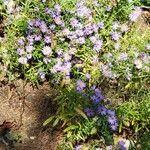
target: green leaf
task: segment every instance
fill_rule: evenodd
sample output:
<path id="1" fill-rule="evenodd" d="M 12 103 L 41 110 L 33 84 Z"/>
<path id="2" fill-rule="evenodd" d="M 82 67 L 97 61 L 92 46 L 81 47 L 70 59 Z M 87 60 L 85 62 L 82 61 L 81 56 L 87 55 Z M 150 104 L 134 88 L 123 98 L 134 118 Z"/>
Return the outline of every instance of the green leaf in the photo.
<path id="1" fill-rule="evenodd" d="M 81 116 L 87 120 L 88 120 L 87 116 L 86 115 L 83 111 L 78 108 L 75 108 L 75 111 L 79 113 Z"/>
<path id="2" fill-rule="evenodd" d="M 53 126 L 53 127 L 57 125 L 60 120 L 60 118 L 58 118 L 54 121 Z"/>
<path id="3" fill-rule="evenodd" d="M 45 126 L 51 122 L 54 118 L 54 116 L 52 116 L 48 118 L 43 124 L 43 126 Z"/>
<path id="4" fill-rule="evenodd" d="M 77 125 L 72 125 L 68 127 L 63 131 L 66 132 L 70 130 L 73 130 L 79 128 Z"/>

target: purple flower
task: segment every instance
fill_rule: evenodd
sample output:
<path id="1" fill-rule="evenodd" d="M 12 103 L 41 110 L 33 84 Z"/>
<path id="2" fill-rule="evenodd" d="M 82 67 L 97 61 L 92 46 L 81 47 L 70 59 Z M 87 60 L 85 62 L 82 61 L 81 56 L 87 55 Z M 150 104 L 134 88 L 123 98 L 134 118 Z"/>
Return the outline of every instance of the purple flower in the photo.
<path id="1" fill-rule="evenodd" d="M 112 110 L 108 110 L 107 113 L 108 116 L 115 116 L 115 111 Z"/>
<path id="2" fill-rule="evenodd" d="M 111 7 L 109 4 L 106 8 L 106 11 L 110 12 L 112 8 Z"/>
<path id="3" fill-rule="evenodd" d="M 43 20 L 40 25 L 40 28 L 43 33 L 47 32 L 48 29 L 46 24 Z"/>
<path id="4" fill-rule="evenodd" d="M 113 74 L 111 70 L 111 67 L 110 69 L 108 65 L 101 65 L 100 68 L 104 76 L 108 78 L 112 78 L 110 79 L 114 78 Z"/>
<path id="5" fill-rule="evenodd" d="M 141 14 L 142 11 L 141 11 L 140 7 L 136 7 L 129 16 L 129 17 L 132 22 L 136 22 L 138 18 Z"/>
<path id="6" fill-rule="evenodd" d="M 51 39 L 50 36 L 45 36 L 44 40 L 46 44 L 47 42 L 47 44 L 51 43 Z"/>
<path id="7" fill-rule="evenodd" d="M 56 25 L 54 24 L 52 24 L 48 27 L 51 28 L 49 29 L 53 31 L 56 27 Z"/>
<path id="8" fill-rule="evenodd" d="M 100 52 L 101 48 L 102 48 L 103 42 L 102 40 L 97 40 L 94 44 L 94 50 L 98 52 Z"/>
<path id="9" fill-rule="evenodd" d="M 32 54 L 27 54 L 27 58 L 29 61 L 32 57 Z"/>
<path id="10" fill-rule="evenodd" d="M 79 80 L 78 79 L 76 84 L 77 88 L 77 92 L 78 90 L 79 92 L 83 91 L 83 90 L 86 86 L 86 85 L 83 81 Z"/>
<path id="11" fill-rule="evenodd" d="M 47 64 L 51 62 L 51 59 L 50 59 L 46 57 L 44 57 L 43 60 L 44 63 Z"/>
<path id="12" fill-rule="evenodd" d="M 45 8 L 45 12 L 48 16 L 49 15 L 53 12 L 48 8 Z"/>
<path id="13" fill-rule="evenodd" d="M 85 35 L 89 35 L 93 33 L 94 32 L 93 25 L 90 23 L 86 25 L 84 29 L 84 33 Z"/>
<path id="14" fill-rule="evenodd" d="M 126 61 L 128 58 L 128 54 L 126 53 L 121 53 L 119 57 L 119 60 L 124 61 Z"/>
<path id="15" fill-rule="evenodd" d="M 61 6 L 58 4 L 57 3 L 54 7 L 55 10 L 58 15 L 61 13 Z"/>
<path id="16" fill-rule="evenodd" d="M 92 76 L 88 73 L 85 74 L 87 75 L 85 75 L 87 80 L 89 80 L 91 77 Z"/>
<path id="17" fill-rule="evenodd" d="M 29 35 L 27 37 L 28 42 L 32 44 L 33 44 L 34 40 L 34 36 L 32 35 L 33 36 Z"/>
<path id="18" fill-rule="evenodd" d="M 17 52 L 20 56 L 24 54 L 25 52 L 23 48 L 19 48 L 18 47 Z"/>
<path id="19" fill-rule="evenodd" d="M 82 35 L 83 37 L 84 33 L 81 29 L 80 29 L 76 30 L 76 32 L 77 36 L 81 37 Z"/>
<path id="20" fill-rule="evenodd" d="M 30 45 L 25 47 L 26 51 L 26 52 L 31 53 L 34 49 L 34 47 Z"/>
<path id="21" fill-rule="evenodd" d="M 80 17 L 84 17 L 88 18 L 92 15 L 91 14 L 90 8 L 89 10 L 86 6 L 85 7 L 83 3 L 78 3 L 77 6 L 77 15 Z"/>
<path id="22" fill-rule="evenodd" d="M 98 25 L 99 29 L 103 29 L 104 27 L 104 23 L 102 22 L 100 22 L 96 25 Z"/>
<path id="23" fill-rule="evenodd" d="M 147 43 L 147 47 L 146 45 L 147 50 L 150 50 L 150 43 L 148 45 Z"/>
<path id="24" fill-rule="evenodd" d="M 80 37 L 75 41 L 79 44 L 84 44 L 85 42 L 85 38 L 84 37 Z"/>
<path id="25" fill-rule="evenodd" d="M 98 113 L 98 114 L 102 115 L 102 116 L 107 114 L 107 108 L 103 106 L 98 106 L 98 111 L 97 109 Z"/>
<path id="26" fill-rule="evenodd" d="M 27 64 L 27 58 L 25 57 L 20 57 L 18 60 L 19 63 L 24 65 Z"/>
<path id="27" fill-rule="evenodd" d="M 36 27 L 40 27 L 41 23 L 41 21 L 42 20 L 38 19 L 34 21 L 34 26 Z"/>
<path id="28" fill-rule="evenodd" d="M 34 39 L 36 40 L 34 41 L 39 41 L 43 38 L 42 37 L 41 35 L 35 35 Z"/>
<path id="29" fill-rule="evenodd" d="M 94 95 L 90 97 L 92 101 L 96 104 L 97 104 L 101 101 L 99 97 L 95 95 Z"/>
<path id="30" fill-rule="evenodd" d="M 18 45 L 24 45 L 24 43 L 23 39 L 19 39 L 18 41 Z"/>
<path id="31" fill-rule="evenodd" d="M 119 149 L 122 150 L 127 150 L 127 148 L 125 146 L 125 142 L 123 141 L 119 141 L 118 143 L 119 145 Z"/>
<path id="32" fill-rule="evenodd" d="M 111 34 L 112 38 L 114 41 L 118 41 L 119 40 L 121 36 L 119 32 L 112 32 Z"/>
<path id="33" fill-rule="evenodd" d="M 98 40 L 96 36 L 92 36 L 91 35 L 90 40 L 93 44 L 96 43 L 97 39 Z"/>
<path id="34" fill-rule="evenodd" d="M 49 46 L 45 46 L 42 51 L 42 53 L 46 56 L 50 56 L 52 53 L 52 51 L 50 47 Z"/>
<path id="35" fill-rule="evenodd" d="M 84 110 L 87 116 L 89 117 L 93 117 L 95 115 L 94 111 L 90 108 L 87 108 Z"/>
<path id="36" fill-rule="evenodd" d="M 79 21 L 77 19 L 73 18 L 71 18 L 70 21 L 71 26 L 76 28 L 77 27 L 79 26 Z"/>
<path id="37" fill-rule="evenodd" d="M 72 58 L 70 54 L 66 52 L 67 53 L 64 53 L 63 57 L 64 55 L 64 59 L 67 63 L 67 61 L 71 60 L 71 58 Z"/>

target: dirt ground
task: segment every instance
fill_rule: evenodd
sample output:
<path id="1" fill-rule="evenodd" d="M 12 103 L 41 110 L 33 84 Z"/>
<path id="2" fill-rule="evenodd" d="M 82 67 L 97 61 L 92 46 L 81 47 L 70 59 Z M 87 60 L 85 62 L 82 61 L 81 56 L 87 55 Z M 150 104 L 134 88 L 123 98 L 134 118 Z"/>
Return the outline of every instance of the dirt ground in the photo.
<path id="1" fill-rule="evenodd" d="M 23 86 L 25 81 L 19 80 L 15 81 L 13 86 L 8 84 L 5 85 L 1 84 L 0 91 L 0 123 L 1 125 L 4 121 L 8 121 L 11 122 L 15 121 L 15 125 L 12 129 L 14 133 L 18 133 L 20 136 L 20 140 L 15 143 L 15 145 L 14 150 L 55 150 L 59 140 L 60 140 L 62 135 L 60 131 L 51 131 L 50 127 L 47 127 L 45 130 L 42 125 L 43 121 L 55 112 L 55 108 L 53 103 L 52 102 L 56 92 L 50 87 L 48 83 L 46 83 L 42 85 L 37 88 L 33 87 L 28 83 L 27 85 Z M 4 149 L 0 147 L 0 150 Z M 2 142 L 1 145 L 2 147 Z"/>

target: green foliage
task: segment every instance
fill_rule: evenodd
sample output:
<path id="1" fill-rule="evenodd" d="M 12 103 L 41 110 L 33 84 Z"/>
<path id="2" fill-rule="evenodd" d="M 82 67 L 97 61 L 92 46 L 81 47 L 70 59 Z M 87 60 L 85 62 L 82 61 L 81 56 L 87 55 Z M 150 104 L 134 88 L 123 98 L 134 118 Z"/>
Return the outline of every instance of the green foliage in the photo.
<path id="1" fill-rule="evenodd" d="M 120 123 L 120 132 L 126 128 L 129 128 L 129 126 L 132 131 L 132 128 L 135 133 L 136 133 L 140 131 L 148 131 L 150 130 L 149 126 L 150 122 L 150 97 L 149 93 L 143 96 L 143 95 L 140 97 L 135 97 L 131 98 L 128 102 L 124 102 L 122 105 L 118 106 L 118 108 L 117 110 Z"/>

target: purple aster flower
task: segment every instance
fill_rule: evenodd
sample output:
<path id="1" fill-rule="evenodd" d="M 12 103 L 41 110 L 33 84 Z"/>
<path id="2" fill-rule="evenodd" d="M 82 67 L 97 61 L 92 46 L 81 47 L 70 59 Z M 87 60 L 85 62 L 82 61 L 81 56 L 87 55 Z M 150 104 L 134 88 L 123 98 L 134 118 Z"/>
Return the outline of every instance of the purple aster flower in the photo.
<path id="1" fill-rule="evenodd" d="M 100 68 L 103 74 L 106 78 L 112 78 L 110 79 L 114 78 L 113 74 L 111 70 L 108 65 L 101 65 Z"/>
<path id="2" fill-rule="evenodd" d="M 88 73 L 87 72 L 85 76 L 88 81 L 91 77 L 92 76 Z"/>
<path id="3" fill-rule="evenodd" d="M 93 25 L 90 23 L 86 25 L 84 29 L 84 33 L 85 35 L 89 35 L 93 33 L 94 32 Z"/>
<path id="4" fill-rule="evenodd" d="M 34 47 L 30 45 L 25 47 L 26 51 L 26 52 L 31 53 L 32 53 L 32 52 L 34 49 Z"/>
<path id="5" fill-rule="evenodd" d="M 50 47 L 49 46 L 45 46 L 42 51 L 42 53 L 46 56 L 50 56 L 52 53 L 52 51 Z"/>
<path id="6" fill-rule="evenodd" d="M 150 50 L 150 43 L 148 45 L 147 43 L 147 47 L 146 45 L 147 50 Z"/>
<path id="7" fill-rule="evenodd" d="M 136 22 L 138 18 L 141 14 L 142 11 L 140 7 L 136 7 L 129 16 L 129 17 L 132 22 Z"/>
<path id="8" fill-rule="evenodd" d="M 18 41 L 18 45 L 24 45 L 24 43 L 23 39 L 19 39 Z"/>
<path id="9" fill-rule="evenodd" d="M 58 16 L 54 18 L 55 23 L 58 25 L 64 25 L 63 21 L 62 21 L 60 16 Z"/>
<path id="10" fill-rule="evenodd" d="M 48 29 L 46 23 L 43 21 L 41 21 L 41 23 L 39 27 L 40 27 L 40 29 L 43 33 L 47 32 Z"/>
<path id="11" fill-rule="evenodd" d="M 83 91 L 83 90 L 86 86 L 86 85 L 83 81 L 79 80 L 78 79 L 76 84 L 77 88 L 77 92 L 78 90 L 79 92 Z"/>
<path id="12" fill-rule="evenodd" d="M 32 54 L 27 54 L 27 58 L 29 61 L 32 57 Z"/>
<path id="13" fill-rule="evenodd" d="M 34 26 L 36 27 L 40 27 L 41 23 L 41 21 L 42 20 L 38 19 L 34 21 Z"/>
<path id="14" fill-rule="evenodd" d="M 94 24 L 93 25 L 93 31 L 96 32 L 98 31 L 99 27 L 98 25 Z"/>
<path id="15" fill-rule="evenodd" d="M 75 31 L 78 37 L 79 36 L 80 37 L 84 35 L 84 34 L 83 30 L 78 29 L 78 30 Z"/>
<path id="16" fill-rule="evenodd" d="M 19 48 L 18 47 L 17 52 L 20 56 L 24 54 L 25 52 L 23 48 Z"/>
<path id="17" fill-rule="evenodd" d="M 125 142 L 123 141 L 119 141 L 118 143 L 119 145 L 119 149 L 122 150 L 127 150 L 127 148 L 125 146 Z"/>
<path id="18" fill-rule="evenodd" d="M 98 40 L 96 36 L 92 36 L 91 35 L 90 40 L 93 44 L 96 43 L 97 39 Z"/>
<path id="19" fill-rule="evenodd" d="M 41 35 L 35 35 L 34 39 L 36 40 L 34 41 L 39 41 L 43 38 L 42 37 Z"/>
<path id="20" fill-rule="evenodd" d="M 45 14 L 50 15 L 52 12 L 49 8 L 45 8 Z"/>
<path id="21" fill-rule="evenodd" d="M 80 37 L 75 41 L 79 44 L 84 44 L 85 42 L 85 38 L 84 37 Z"/>
<path id="22" fill-rule="evenodd" d="M 48 44 L 51 43 L 51 39 L 50 36 L 45 36 L 44 38 L 44 42 Z"/>
<path id="23" fill-rule="evenodd" d="M 52 24 L 48 27 L 51 28 L 49 29 L 53 31 L 56 27 L 56 25 L 54 24 Z"/>
<path id="24" fill-rule="evenodd" d="M 46 57 L 44 57 L 43 60 L 44 63 L 47 64 L 51 62 L 51 59 L 50 59 Z"/>
<path id="25" fill-rule="evenodd" d="M 76 145 L 75 148 L 75 150 L 82 150 L 82 145 Z"/>
<path id="26" fill-rule="evenodd" d="M 103 106 L 98 106 L 98 111 L 97 109 L 98 113 L 98 114 L 102 115 L 102 116 L 107 114 L 107 108 Z"/>
<path id="27" fill-rule="evenodd" d="M 90 97 L 92 101 L 96 104 L 97 104 L 101 101 L 100 98 L 95 95 L 94 95 Z"/>
<path id="28" fill-rule="evenodd" d="M 90 108 L 87 108 L 84 110 L 87 116 L 89 117 L 93 117 L 95 115 L 94 111 Z"/>
<path id="29" fill-rule="evenodd" d="M 33 36 L 29 35 L 27 37 L 28 42 L 32 44 L 34 41 L 34 36 L 32 35 Z"/>
<path id="30" fill-rule="evenodd" d="M 63 57 L 64 55 L 64 59 L 67 63 L 67 61 L 71 60 L 71 58 L 72 58 L 70 54 L 66 52 L 67 53 L 64 53 Z"/>
<path id="31" fill-rule="evenodd" d="M 99 29 L 103 29 L 104 27 L 104 23 L 102 22 L 100 22 L 96 25 L 98 25 Z"/>
<path id="32" fill-rule="evenodd" d="M 116 131 L 118 127 L 118 124 L 116 123 L 112 125 L 110 125 L 110 127 L 112 131 Z"/>
<path id="33" fill-rule="evenodd" d="M 58 15 L 61 13 L 61 6 L 58 4 L 57 3 L 54 7 L 55 11 Z"/>
<path id="34" fill-rule="evenodd" d="M 108 116 L 115 116 L 115 111 L 112 110 L 108 110 L 107 113 Z"/>
<path id="35" fill-rule="evenodd" d="M 126 61 L 128 58 L 128 54 L 126 53 L 121 53 L 119 57 L 119 60 L 124 61 Z"/>
<path id="36" fill-rule="evenodd" d="M 109 4 L 106 8 L 106 11 L 109 12 L 110 12 L 112 8 L 111 7 Z"/>
<path id="37" fill-rule="evenodd" d="M 117 121 L 117 120 L 113 115 L 112 117 L 108 117 L 108 121 L 110 125 L 114 125 Z"/>
<path id="38" fill-rule="evenodd" d="M 56 48 L 56 52 L 59 56 L 63 54 L 63 49 L 59 49 L 61 48 L 57 49 Z"/>
<path id="39" fill-rule="evenodd" d="M 119 26 L 119 22 L 115 21 L 114 23 L 113 21 L 112 28 L 113 29 L 115 30 L 118 29 L 120 25 Z"/>
<path id="40" fill-rule="evenodd" d="M 77 15 L 80 17 L 84 17 L 89 18 L 91 15 L 91 13 L 90 8 L 89 10 L 86 6 L 85 7 L 83 3 L 81 4 L 82 3 L 79 4 L 78 2 L 77 7 Z"/>
<path id="41" fill-rule="evenodd" d="M 34 25 L 34 21 L 33 20 L 29 20 L 28 23 L 30 27 L 33 27 Z"/>
<path id="42" fill-rule="evenodd" d="M 63 72 L 63 74 L 67 75 L 65 76 L 70 76 L 71 68 L 71 63 L 66 63 L 63 67 L 62 65 L 61 72 Z"/>
<path id="43" fill-rule="evenodd" d="M 98 52 L 100 52 L 101 48 L 102 48 L 103 42 L 102 40 L 97 40 L 94 44 L 94 50 Z"/>
<path id="44" fill-rule="evenodd" d="M 73 18 L 71 18 L 70 21 L 71 26 L 75 28 L 79 27 L 80 25 L 81 27 L 81 24 L 77 19 Z"/>
<path id="45" fill-rule="evenodd" d="M 27 64 L 27 58 L 25 57 L 20 57 L 18 60 L 19 63 L 24 65 Z"/>
<path id="46" fill-rule="evenodd" d="M 118 41 L 119 40 L 121 36 L 119 32 L 112 32 L 111 34 L 112 38 L 114 41 Z"/>

